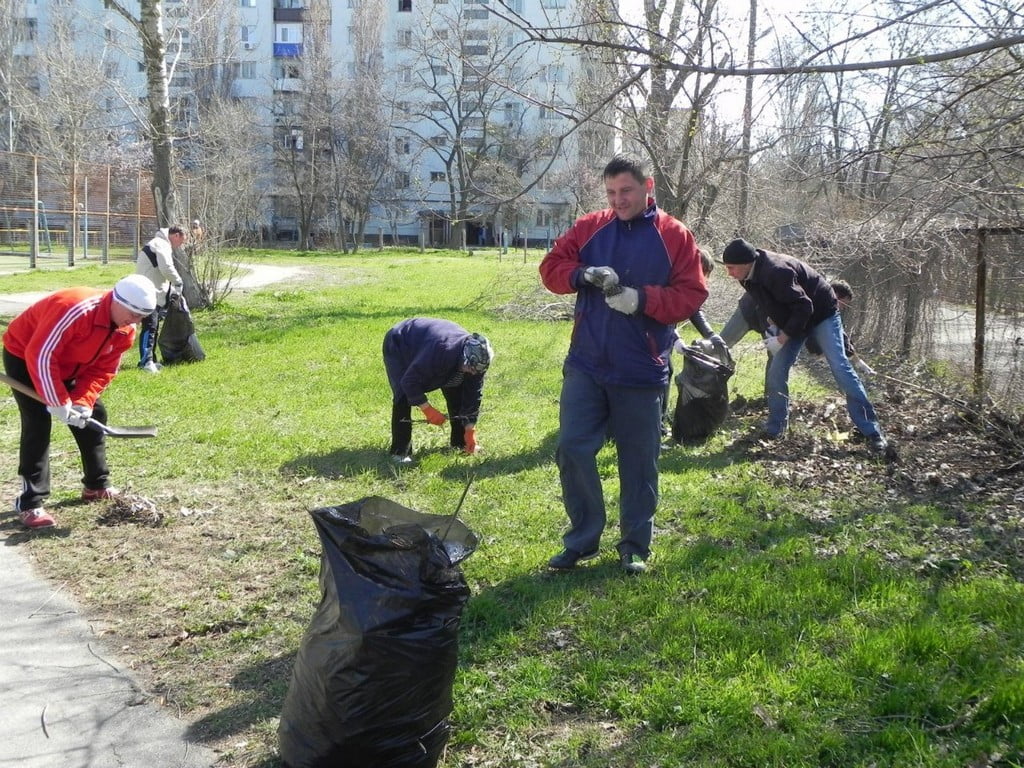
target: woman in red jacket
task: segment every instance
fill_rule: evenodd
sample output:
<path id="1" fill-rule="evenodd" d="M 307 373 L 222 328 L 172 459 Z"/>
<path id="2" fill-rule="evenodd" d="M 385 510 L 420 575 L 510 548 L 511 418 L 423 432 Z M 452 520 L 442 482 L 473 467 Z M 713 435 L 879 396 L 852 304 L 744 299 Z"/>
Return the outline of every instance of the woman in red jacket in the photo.
<path id="1" fill-rule="evenodd" d="M 134 325 L 156 309 L 156 292 L 152 282 L 140 275 L 131 275 L 120 280 L 111 291 L 104 292 L 91 288 L 79 287 L 60 290 L 31 305 L 11 322 L 3 336 L 4 369 L 10 377 L 34 388 L 46 404 L 13 390 L 21 419 L 19 467 L 23 491 L 14 503 L 22 524 L 31 529 L 54 526 L 54 519 L 41 506 L 50 492 L 49 448 L 52 417 L 69 426 L 78 446 L 84 471 L 82 498 L 89 501 L 117 496 L 118 490 L 109 486 L 104 434 L 84 427 L 90 417 L 105 424 L 107 412 L 98 397 L 117 373 L 123 351 L 131 348 L 135 337 Z"/>

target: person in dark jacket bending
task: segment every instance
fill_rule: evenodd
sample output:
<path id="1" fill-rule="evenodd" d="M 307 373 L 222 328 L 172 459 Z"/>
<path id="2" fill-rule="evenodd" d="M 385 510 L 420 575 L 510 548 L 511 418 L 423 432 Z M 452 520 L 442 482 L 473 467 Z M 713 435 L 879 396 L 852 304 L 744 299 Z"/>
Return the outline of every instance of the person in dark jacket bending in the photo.
<path id="1" fill-rule="evenodd" d="M 621 567 L 628 573 L 644 572 L 649 556 L 658 491 L 661 407 L 668 378 L 668 363 L 677 324 L 692 316 L 701 307 L 708 293 L 693 235 L 680 222 L 657 207 L 650 195 L 654 183 L 636 160 L 617 156 L 604 169 L 603 176 L 609 208 L 580 217 L 556 242 L 539 266 L 544 287 L 557 294 L 576 293 L 573 332 L 563 371 L 556 456 L 570 529 L 563 536 L 564 550 L 549 560 L 549 568 L 571 570 L 578 562 L 596 557 L 607 516 L 595 457 L 609 434 L 616 446 L 620 484 L 618 554 Z"/>
<path id="2" fill-rule="evenodd" d="M 481 405 L 484 376 L 494 356 L 493 350 L 488 340 L 480 334 L 470 333 L 455 323 L 447 320 L 430 318 L 411 318 L 395 325 L 386 333 L 383 344 L 383 356 L 387 377 L 393 394 L 391 428 L 392 439 L 389 453 L 395 463 L 406 463 L 413 460 L 411 406 L 419 407 L 430 424 L 440 427 L 449 421 L 451 428 L 450 445 L 471 454 L 478 450 L 475 429 Z M 447 417 L 428 402 L 427 393 L 439 389 L 443 393 L 448 411 Z"/>
<path id="3" fill-rule="evenodd" d="M 887 445 L 871 402 L 845 351 L 843 328 L 835 292 L 827 280 L 807 264 L 793 257 L 759 249 L 742 239 L 735 239 L 725 247 L 722 260 L 730 277 L 736 279 L 779 333 L 767 335 L 765 342 L 771 357 L 766 376 L 768 418 L 763 430 L 763 437 L 774 440 L 783 437 L 788 426 L 789 406 L 788 380 L 790 371 L 805 343 L 811 338 L 826 358 L 838 386 L 846 395 L 848 411 L 854 423 L 876 452 L 885 452 Z"/>

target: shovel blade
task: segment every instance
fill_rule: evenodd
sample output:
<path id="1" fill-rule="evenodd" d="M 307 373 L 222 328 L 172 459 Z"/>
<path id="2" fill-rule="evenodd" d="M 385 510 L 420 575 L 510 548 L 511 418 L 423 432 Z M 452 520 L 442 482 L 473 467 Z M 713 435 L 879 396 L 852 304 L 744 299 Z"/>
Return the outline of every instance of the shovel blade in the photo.
<path id="1" fill-rule="evenodd" d="M 88 427 L 111 437 L 122 438 L 152 438 L 157 436 L 157 426 L 112 426 L 104 424 L 94 419 L 90 418 L 87 422 Z"/>

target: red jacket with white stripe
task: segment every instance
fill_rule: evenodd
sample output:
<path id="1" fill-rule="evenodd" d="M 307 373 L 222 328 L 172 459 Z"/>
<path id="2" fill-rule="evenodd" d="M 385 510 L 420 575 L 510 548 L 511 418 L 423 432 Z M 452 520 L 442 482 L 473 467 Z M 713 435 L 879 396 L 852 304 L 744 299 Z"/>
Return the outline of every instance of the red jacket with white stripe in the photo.
<path id="1" fill-rule="evenodd" d="M 135 326 L 116 327 L 111 317 L 112 291 L 103 292 L 93 288 L 76 287 L 58 291 L 36 302 L 14 318 L 3 335 L 3 343 L 8 352 L 25 360 L 35 389 L 48 405 L 55 406 L 70 401 L 91 408 L 117 372 L 122 354 L 134 344 Z M 64 384 L 72 381 L 73 385 L 70 392 Z"/>

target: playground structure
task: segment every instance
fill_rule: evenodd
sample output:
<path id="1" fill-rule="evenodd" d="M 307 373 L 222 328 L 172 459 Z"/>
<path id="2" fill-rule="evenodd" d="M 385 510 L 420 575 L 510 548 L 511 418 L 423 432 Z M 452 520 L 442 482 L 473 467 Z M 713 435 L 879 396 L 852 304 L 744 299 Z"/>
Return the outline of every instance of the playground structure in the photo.
<path id="1" fill-rule="evenodd" d="M 78 259 L 96 259 L 106 264 L 112 248 L 122 248 L 134 254 L 157 226 L 149 175 L 144 171 L 120 169 L 107 165 L 80 163 L 69 169 L 40 156 L 0 151 L 0 255 L 24 257 L 26 267 L 35 268 L 46 262 L 65 262 L 72 267 Z"/>

